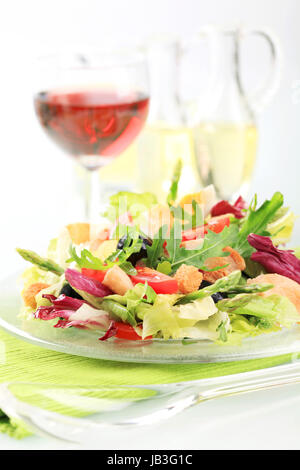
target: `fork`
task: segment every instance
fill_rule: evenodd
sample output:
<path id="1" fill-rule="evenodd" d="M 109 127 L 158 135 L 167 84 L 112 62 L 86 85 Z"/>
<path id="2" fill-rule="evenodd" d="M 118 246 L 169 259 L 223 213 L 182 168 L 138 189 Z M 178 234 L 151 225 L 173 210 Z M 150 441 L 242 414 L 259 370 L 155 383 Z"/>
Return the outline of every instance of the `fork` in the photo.
<path id="1" fill-rule="evenodd" d="M 78 444 L 90 444 L 104 430 L 108 428 L 142 426 L 155 424 L 193 406 L 212 399 L 268 389 L 285 385 L 300 383 L 300 360 L 294 362 L 261 370 L 230 375 L 226 376 L 186 382 L 157 385 L 99 386 L 86 386 L 70 385 L 60 386 L 45 384 L 10 382 L 0 385 L 0 407 L 7 416 L 23 421 L 28 428 L 40 435 Z M 42 406 L 36 404 L 36 397 L 42 402 Z M 35 396 L 35 405 L 29 402 Z"/>

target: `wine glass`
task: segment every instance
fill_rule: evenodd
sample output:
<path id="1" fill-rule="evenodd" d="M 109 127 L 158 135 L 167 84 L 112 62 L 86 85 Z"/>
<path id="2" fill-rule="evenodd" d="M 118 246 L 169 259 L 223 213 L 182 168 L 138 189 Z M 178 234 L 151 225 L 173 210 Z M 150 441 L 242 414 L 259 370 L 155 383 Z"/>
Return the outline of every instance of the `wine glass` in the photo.
<path id="1" fill-rule="evenodd" d="M 99 220 L 100 204 L 100 179 L 97 169 L 108 164 L 129 146 L 141 131 L 147 117 L 149 105 L 148 74 L 145 57 L 141 50 L 130 50 L 89 50 L 82 52 L 67 52 L 40 57 L 37 62 L 38 72 L 38 81 L 34 98 L 35 110 L 40 123 L 47 135 L 69 155 L 78 161 L 86 170 L 88 181 L 88 189 L 85 196 L 85 217 L 88 222 Z"/>

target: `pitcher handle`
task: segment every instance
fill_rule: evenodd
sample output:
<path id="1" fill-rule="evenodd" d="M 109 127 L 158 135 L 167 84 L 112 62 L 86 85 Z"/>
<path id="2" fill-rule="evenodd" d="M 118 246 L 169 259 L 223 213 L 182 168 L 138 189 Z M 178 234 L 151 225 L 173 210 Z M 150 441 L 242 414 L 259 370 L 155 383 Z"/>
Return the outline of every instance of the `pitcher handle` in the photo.
<path id="1" fill-rule="evenodd" d="M 241 29 L 241 37 L 252 36 L 259 36 L 265 39 L 270 49 L 271 57 L 271 66 L 264 84 L 249 95 L 249 101 L 253 109 L 258 113 L 264 109 L 278 90 L 280 83 L 282 71 L 282 52 L 281 45 L 278 38 L 272 33 L 263 29 Z"/>

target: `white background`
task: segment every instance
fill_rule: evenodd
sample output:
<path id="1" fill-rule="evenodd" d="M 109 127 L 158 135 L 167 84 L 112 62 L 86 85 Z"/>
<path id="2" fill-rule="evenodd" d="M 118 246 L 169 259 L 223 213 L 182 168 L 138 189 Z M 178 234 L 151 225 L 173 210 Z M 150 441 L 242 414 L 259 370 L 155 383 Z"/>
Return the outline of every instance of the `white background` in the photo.
<path id="1" fill-rule="evenodd" d="M 101 44 L 108 38 L 141 38 L 153 33 L 172 33 L 187 35 L 198 31 L 203 25 L 210 24 L 229 26 L 243 24 L 252 27 L 267 27 L 276 33 L 282 44 L 284 57 L 283 74 L 280 89 L 270 106 L 258 118 L 260 137 L 258 163 L 252 190 L 260 193 L 261 198 L 270 196 L 276 190 L 283 191 L 287 202 L 300 214 L 299 183 L 300 101 L 294 88 L 300 80 L 300 5 L 299 0 L 102 0 L 26 0 L 11 0 L 1 4 L 0 25 L 1 72 L 0 103 L 1 154 L 0 163 L 0 240 L 1 254 L 0 277 L 15 270 L 19 261 L 14 253 L 14 246 L 37 248 L 63 224 L 64 212 L 72 209 L 75 199 L 70 161 L 43 135 L 33 113 L 32 98 L 34 76 L 31 61 L 35 54 L 50 47 L 59 47 L 82 42 Z M 297 441 L 300 425 L 295 412 L 297 389 L 292 387 L 287 391 L 270 392 L 204 405 L 203 411 L 190 412 L 163 426 L 161 432 L 153 431 L 136 436 L 135 444 L 141 448 L 152 447 L 232 447 L 300 447 Z M 265 66 L 265 54 L 257 48 L 251 70 L 252 76 L 257 73 L 258 81 Z M 131 447 L 120 435 L 114 443 L 104 438 L 103 447 Z M 23 447 L 48 445 L 46 441 L 32 440 L 18 445 Z M 18 446 L 5 437 L 0 437 L 0 447 Z M 206 423 L 203 429 L 202 412 Z M 186 431 L 178 433 L 178 428 Z"/>

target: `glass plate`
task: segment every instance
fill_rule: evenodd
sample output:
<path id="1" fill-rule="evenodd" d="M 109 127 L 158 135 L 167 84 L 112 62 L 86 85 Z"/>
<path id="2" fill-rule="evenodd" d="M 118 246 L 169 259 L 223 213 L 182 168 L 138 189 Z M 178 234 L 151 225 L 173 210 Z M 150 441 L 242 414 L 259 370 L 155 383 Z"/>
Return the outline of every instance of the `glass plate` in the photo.
<path id="1" fill-rule="evenodd" d="M 30 343 L 49 349 L 75 355 L 108 360 L 131 362 L 152 363 L 196 363 L 223 362 L 252 359 L 278 355 L 300 351 L 300 325 L 292 329 L 245 339 L 240 346 L 221 346 L 205 340 L 194 340 L 189 344 L 182 344 L 182 340 L 167 340 L 156 339 L 149 341 L 136 341 L 120 340 L 112 338 L 104 342 L 98 340 L 102 332 L 81 330 L 75 328 L 65 329 L 55 329 L 47 322 L 32 320 L 25 320 L 18 317 L 21 305 L 20 290 L 18 283 L 19 275 L 14 275 L 0 282 L 0 327 L 15 336 Z"/>

